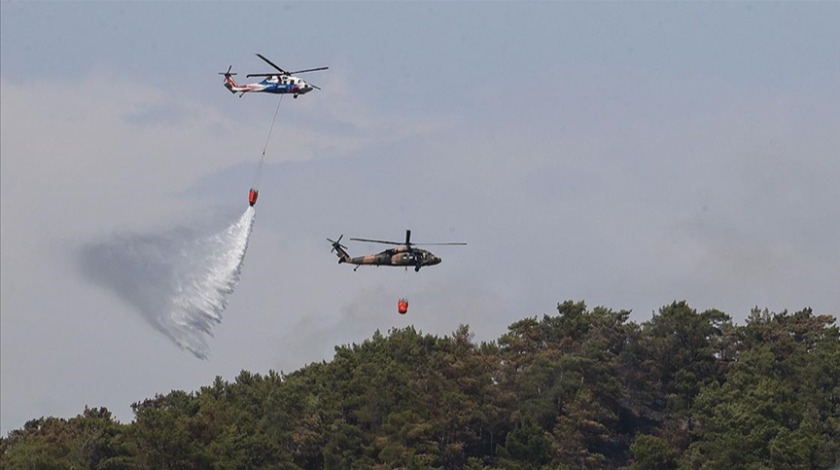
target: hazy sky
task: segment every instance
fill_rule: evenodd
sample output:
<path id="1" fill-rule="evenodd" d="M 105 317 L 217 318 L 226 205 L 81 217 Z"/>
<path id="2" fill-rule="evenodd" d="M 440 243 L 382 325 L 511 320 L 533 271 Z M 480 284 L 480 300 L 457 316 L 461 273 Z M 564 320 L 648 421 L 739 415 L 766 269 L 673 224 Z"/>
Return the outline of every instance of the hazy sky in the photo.
<path id="1" fill-rule="evenodd" d="M 468 323 L 477 340 L 497 339 L 517 319 L 556 313 L 556 303 L 569 299 L 633 311 L 632 321 L 644 322 L 661 306 L 681 299 L 698 309 L 719 308 L 741 322 L 754 306 L 779 311 L 810 307 L 835 317 L 840 309 L 840 2 L 432 2 L 251 3 L 237 2 L 1 2 L 0 11 L 0 109 L 2 285 L 0 291 L 0 429 L 3 434 L 43 415 L 72 417 L 88 406 L 106 406 L 125 422 L 132 419 L 129 404 L 175 389 L 194 391 L 219 375 L 230 381 L 241 371 L 295 370 L 310 362 L 331 358 L 334 345 L 363 341 L 375 331 L 411 325 L 426 333 L 447 334 Z M 278 99 L 275 95 L 230 95 L 218 74 L 231 65 L 241 74 L 267 72 L 256 51 L 289 70 L 330 66 L 305 77 L 323 89 L 295 100 L 284 97 L 266 155 L 256 219 L 240 282 L 209 345 L 207 362 L 181 350 L 140 316 L 133 306 L 87 274 L 98 266 L 83 254 L 128 238 L 156 239 L 183 232 L 202 233 L 232 224 L 242 214 Z M 416 242 L 466 241 L 467 247 L 435 247 L 444 263 L 419 272 L 338 265 L 325 237 L 402 238 L 409 227 Z M 378 251 L 382 246 L 349 242 L 351 256 Z M 396 300 L 408 296 L 409 314 L 397 315 Z"/>

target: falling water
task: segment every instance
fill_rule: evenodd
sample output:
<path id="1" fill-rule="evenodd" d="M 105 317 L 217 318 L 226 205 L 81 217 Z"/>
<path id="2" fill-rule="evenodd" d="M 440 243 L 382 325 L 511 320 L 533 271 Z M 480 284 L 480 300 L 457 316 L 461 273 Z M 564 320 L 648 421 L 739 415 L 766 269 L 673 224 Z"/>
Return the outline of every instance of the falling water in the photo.
<path id="1" fill-rule="evenodd" d="M 212 326 L 221 322 L 222 314 L 228 303 L 230 296 L 238 282 L 255 216 L 255 208 L 249 207 L 238 220 L 220 233 L 201 236 L 182 229 L 163 235 L 119 236 L 110 241 L 85 247 L 80 258 L 81 267 L 87 276 L 96 283 L 110 289 L 125 301 L 139 310 L 143 317 L 182 348 L 203 359 L 208 355 L 207 336 L 212 336 Z"/>
<path id="2" fill-rule="evenodd" d="M 202 333 L 212 336 L 211 328 L 214 323 L 221 323 L 222 313 L 228 304 L 229 298 L 239 280 L 255 214 L 253 207 L 249 207 L 238 221 L 219 234 L 197 241 L 195 253 L 185 250 L 181 254 L 184 258 L 184 266 L 190 268 L 177 278 L 176 294 L 171 298 L 171 307 L 168 315 L 170 335 L 181 347 L 190 351 L 199 357 L 206 357 L 206 343 Z"/>

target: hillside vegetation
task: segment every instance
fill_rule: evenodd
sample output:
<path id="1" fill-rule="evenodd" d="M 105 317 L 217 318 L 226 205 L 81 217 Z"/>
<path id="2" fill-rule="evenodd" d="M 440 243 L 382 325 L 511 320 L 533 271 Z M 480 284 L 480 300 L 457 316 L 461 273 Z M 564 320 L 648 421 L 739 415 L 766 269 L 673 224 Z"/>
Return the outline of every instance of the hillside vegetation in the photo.
<path id="1" fill-rule="evenodd" d="M 828 469 L 840 464 L 840 333 L 833 317 L 814 314 L 809 308 L 791 314 L 753 310 L 743 326 L 735 325 L 725 313 L 715 310 L 698 312 L 682 301 L 667 305 L 649 321 L 639 324 L 628 321 L 629 312 L 598 307 L 590 310 L 581 302 L 568 301 L 557 306 L 557 314 L 517 321 L 497 341 L 475 344 L 466 325 L 444 338 L 405 328 L 375 334 L 363 343 L 336 347 L 332 361 L 311 364 L 288 375 L 270 371 L 266 376 L 243 371 L 231 382 L 219 379 L 195 392 L 173 391 L 132 405 L 136 418 L 130 423 L 119 423 L 105 408 L 86 408 L 77 418 L 36 418 L 0 440 L 0 466 L 4 469 L 436 469 L 735 469 Z"/>

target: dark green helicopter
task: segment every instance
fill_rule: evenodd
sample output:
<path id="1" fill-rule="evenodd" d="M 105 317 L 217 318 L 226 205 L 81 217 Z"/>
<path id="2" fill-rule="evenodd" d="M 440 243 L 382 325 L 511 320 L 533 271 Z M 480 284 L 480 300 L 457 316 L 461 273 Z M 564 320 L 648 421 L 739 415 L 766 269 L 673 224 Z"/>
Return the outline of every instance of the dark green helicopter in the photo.
<path id="1" fill-rule="evenodd" d="M 441 263 L 441 258 L 427 250 L 415 247 L 419 245 L 467 245 L 463 242 L 431 243 L 418 244 L 410 242 L 411 230 L 406 230 L 406 237 L 404 242 L 358 238 L 348 238 L 354 241 L 395 245 L 395 247 L 387 249 L 379 253 L 356 257 L 352 257 L 345 251 L 347 247 L 340 243 L 343 233 L 337 240 L 327 239 L 332 245 L 332 251 L 336 252 L 339 259 L 338 263 L 345 263 L 357 265 L 354 271 L 363 265 L 382 266 L 394 266 L 413 267 L 416 272 L 424 266 L 432 266 Z"/>

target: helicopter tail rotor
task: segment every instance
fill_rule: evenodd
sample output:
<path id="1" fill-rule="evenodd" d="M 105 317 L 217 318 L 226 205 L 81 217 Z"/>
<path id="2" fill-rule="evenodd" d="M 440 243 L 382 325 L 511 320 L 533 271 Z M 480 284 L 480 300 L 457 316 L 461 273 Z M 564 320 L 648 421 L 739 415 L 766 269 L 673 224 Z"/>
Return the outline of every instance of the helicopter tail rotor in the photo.
<path id="1" fill-rule="evenodd" d="M 238 74 L 234 72 L 231 72 L 232 66 L 231 64 L 226 72 L 221 72 L 217 73 L 220 75 L 224 75 L 225 77 L 234 76 Z"/>
<path id="2" fill-rule="evenodd" d="M 333 245 L 333 250 L 334 252 L 337 248 L 341 248 L 346 249 L 347 247 L 339 243 L 343 237 L 343 233 L 338 239 L 339 240 L 333 240 L 329 238 L 325 239 Z"/>
<path id="3" fill-rule="evenodd" d="M 331 243 L 332 247 L 331 252 L 335 252 L 339 258 L 338 263 L 349 262 L 350 258 L 349 254 L 345 251 L 347 247 L 341 244 L 340 242 L 343 237 L 343 233 L 337 240 L 333 240 L 327 237 L 327 241 Z"/>
<path id="4" fill-rule="evenodd" d="M 249 91 L 247 87 L 243 87 L 236 83 L 232 76 L 237 75 L 235 72 L 231 72 L 232 66 L 230 66 L 226 72 L 219 72 L 219 75 L 224 75 L 224 85 L 232 94 L 240 93 L 240 99 L 245 92 Z"/>

